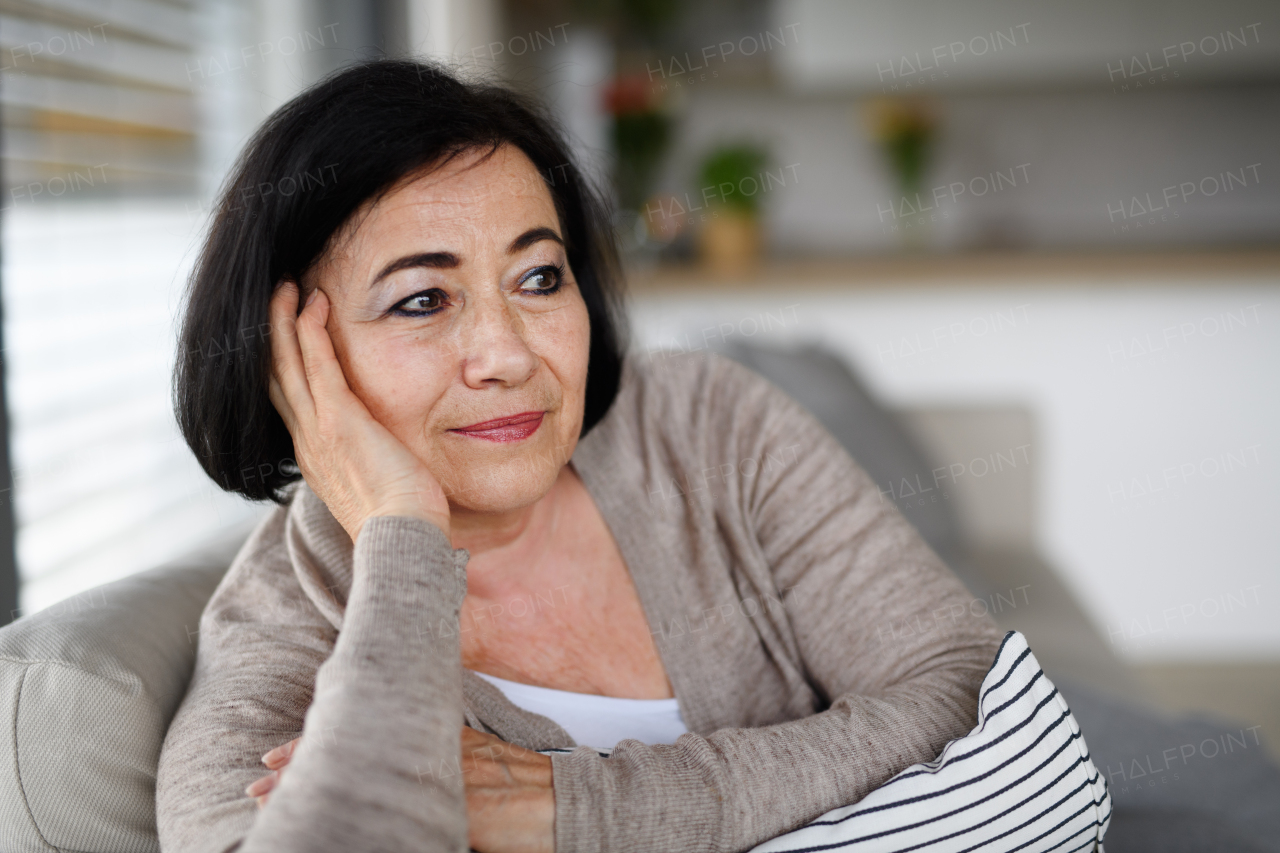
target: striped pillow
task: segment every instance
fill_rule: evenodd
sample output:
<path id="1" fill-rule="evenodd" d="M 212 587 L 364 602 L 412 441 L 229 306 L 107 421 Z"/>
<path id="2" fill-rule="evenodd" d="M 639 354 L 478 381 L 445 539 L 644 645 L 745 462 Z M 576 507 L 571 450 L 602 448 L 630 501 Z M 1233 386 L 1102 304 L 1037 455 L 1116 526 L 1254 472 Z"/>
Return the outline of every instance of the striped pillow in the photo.
<path id="1" fill-rule="evenodd" d="M 978 725 L 971 733 L 947 744 L 935 760 L 908 768 L 855 804 L 832 810 L 808 825 L 754 847 L 749 853 L 793 853 L 834 850 L 856 853 L 919 850 L 925 853 L 958 853 L 975 850 L 1031 853 L 1100 850 L 1112 808 L 1107 784 L 1093 764 L 1081 732 L 1063 697 L 1043 672 L 1021 633 L 1008 632 L 980 689 Z"/>

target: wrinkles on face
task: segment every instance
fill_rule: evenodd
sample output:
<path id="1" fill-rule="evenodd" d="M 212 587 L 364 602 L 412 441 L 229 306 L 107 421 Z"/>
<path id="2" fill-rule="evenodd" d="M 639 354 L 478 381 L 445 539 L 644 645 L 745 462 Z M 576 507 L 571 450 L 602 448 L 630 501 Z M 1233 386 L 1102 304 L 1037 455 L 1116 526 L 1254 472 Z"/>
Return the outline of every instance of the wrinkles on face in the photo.
<path id="1" fill-rule="evenodd" d="M 323 289 L 333 303 L 328 328 L 349 385 L 375 417 L 414 452 L 438 478 L 456 509 L 495 513 L 530 504 L 548 491 L 571 452 L 581 427 L 590 335 L 586 309 L 566 259 L 560 226 L 549 191 L 526 155 L 505 145 L 490 155 L 464 154 L 437 171 L 409 179 L 355 216 L 309 275 L 307 285 Z M 494 442 L 456 431 L 460 428 L 527 412 L 543 412 L 541 424 L 527 439 Z"/>

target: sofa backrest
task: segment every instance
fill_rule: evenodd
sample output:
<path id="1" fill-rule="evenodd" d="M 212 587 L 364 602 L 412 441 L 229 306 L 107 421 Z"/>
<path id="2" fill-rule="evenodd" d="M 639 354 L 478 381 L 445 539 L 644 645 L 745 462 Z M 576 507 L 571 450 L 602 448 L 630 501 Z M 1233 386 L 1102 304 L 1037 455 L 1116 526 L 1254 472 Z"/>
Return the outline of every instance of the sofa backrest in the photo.
<path id="1" fill-rule="evenodd" d="M 0 629 L 0 716 L 11 724 L 0 748 L 0 849 L 9 853 L 52 850 L 158 852 L 154 799 L 156 769 L 165 731 L 185 692 L 194 664 L 199 616 L 241 542 L 231 541 L 168 565 L 89 590 Z"/>

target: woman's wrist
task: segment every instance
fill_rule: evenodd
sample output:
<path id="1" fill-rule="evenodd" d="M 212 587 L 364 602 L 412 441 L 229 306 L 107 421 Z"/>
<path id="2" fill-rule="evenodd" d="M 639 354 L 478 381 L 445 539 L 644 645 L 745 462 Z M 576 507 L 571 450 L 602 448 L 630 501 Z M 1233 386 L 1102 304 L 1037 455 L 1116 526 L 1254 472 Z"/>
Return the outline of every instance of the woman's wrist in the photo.
<path id="1" fill-rule="evenodd" d="M 363 531 L 365 525 L 374 518 L 392 517 L 409 518 L 427 522 L 439 529 L 447 539 L 450 535 L 450 528 L 449 517 L 438 512 L 434 512 L 423 507 L 420 503 L 404 501 L 398 501 L 380 505 L 369 512 L 361 523 L 360 530 Z"/>
<path id="2" fill-rule="evenodd" d="M 446 534 L 434 524 L 424 519 L 396 515 L 372 517 L 366 521 L 353 548 L 353 577 L 345 611 L 343 632 L 359 624 L 356 634 L 361 643 L 390 639 L 392 643 L 401 644 L 409 634 L 417 640 L 422 638 L 421 625 L 439 626 L 441 620 L 456 620 L 466 589 L 465 570 L 466 554 L 455 550 Z M 428 644 L 439 651 L 443 636 Z M 459 653 L 454 649 L 449 653 L 455 656 Z"/>

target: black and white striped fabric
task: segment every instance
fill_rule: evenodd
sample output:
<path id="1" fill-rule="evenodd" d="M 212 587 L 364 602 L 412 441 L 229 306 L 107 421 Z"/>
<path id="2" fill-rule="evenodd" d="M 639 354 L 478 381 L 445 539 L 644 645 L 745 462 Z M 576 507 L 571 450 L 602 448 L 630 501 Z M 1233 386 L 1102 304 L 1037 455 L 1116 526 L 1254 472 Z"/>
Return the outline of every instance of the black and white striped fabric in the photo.
<path id="1" fill-rule="evenodd" d="M 841 851 L 845 853 L 966 853 L 972 851 L 1043 853 L 1050 851 L 1101 851 L 1112 808 L 1107 783 L 1093 764 L 1079 728 L 1065 700 L 1043 672 L 1022 633 L 1008 632 L 980 689 L 978 724 L 970 734 L 949 743 L 934 761 L 909 767 L 857 803 L 830 811 L 808 825 L 752 848 L 751 853 L 808 853 L 812 851 Z"/>
<path id="2" fill-rule="evenodd" d="M 1044 673 L 1021 632 L 1008 632 L 980 689 L 978 724 L 971 733 L 947 744 L 935 760 L 907 768 L 856 804 L 832 810 L 805 826 L 752 848 L 748 853 L 816 853 L 821 850 L 848 853 L 966 853 L 980 850 L 986 853 L 1103 852 L 1102 841 L 1111 817 L 1111 800 L 1106 782 L 1092 762 L 1084 738 L 1065 700 Z"/>

